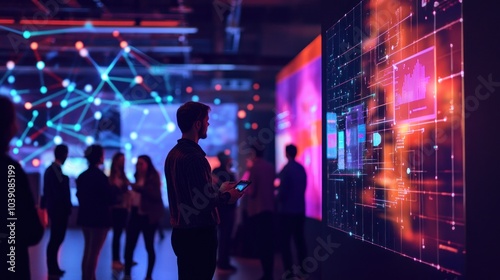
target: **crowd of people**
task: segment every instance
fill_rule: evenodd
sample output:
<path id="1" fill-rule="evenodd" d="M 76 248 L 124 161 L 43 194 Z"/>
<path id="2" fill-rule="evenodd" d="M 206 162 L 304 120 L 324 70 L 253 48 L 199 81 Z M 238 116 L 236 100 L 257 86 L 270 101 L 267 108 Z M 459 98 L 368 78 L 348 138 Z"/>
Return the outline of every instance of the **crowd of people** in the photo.
<path id="1" fill-rule="evenodd" d="M 238 180 L 230 153 L 218 152 L 219 167 L 212 169 L 205 152 L 197 142 L 208 137 L 210 106 L 197 102 L 187 102 L 178 108 L 177 121 L 182 136 L 166 156 L 164 167 L 172 231 L 171 246 L 177 258 L 178 280 L 211 280 L 217 269 L 234 273 L 237 269 L 231 262 L 230 256 L 235 250 L 234 238 L 237 218 L 237 201 L 251 237 L 249 241 L 262 267 L 262 279 L 273 279 L 275 243 L 281 253 L 284 267 L 289 268 L 306 258 L 306 245 L 304 236 L 306 175 L 304 167 L 296 161 L 297 148 L 292 144 L 285 147 L 288 164 L 276 175 L 275 166 L 263 158 L 266 146 L 255 142 L 247 156 L 247 169 L 244 178 L 252 182 L 243 192 L 233 188 Z M 76 184 L 78 203 L 77 224 L 82 230 L 84 242 L 81 270 L 82 280 L 96 280 L 96 269 L 101 251 L 109 231 L 112 230 L 112 270 L 123 271 L 124 279 L 131 279 L 131 272 L 135 263 L 133 257 L 139 237 L 142 233 L 148 258 L 145 279 L 152 279 L 156 258 L 154 240 L 165 211 L 162 199 L 160 174 L 148 155 L 140 155 L 137 159 L 133 178 L 127 178 L 125 171 L 125 154 L 117 151 L 112 157 L 109 177 L 104 173 L 102 167 L 105 157 L 105 150 L 101 145 L 93 144 L 85 149 L 84 155 L 88 163 L 88 168 L 76 178 Z M 69 177 L 63 173 L 62 168 L 70 152 L 67 145 L 61 144 L 54 148 L 54 161 L 43 173 L 43 193 L 41 207 L 47 210 L 50 223 L 50 236 L 46 250 L 46 265 L 50 277 L 62 277 L 66 271 L 58 265 L 58 253 L 64 240 L 72 210 Z M 28 247 L 37 244 L 43 235 L 43 226 L 38 216 L 28 182 L 21 166 L 8 155 L 9 143 L 16 131 L 14 106 L 8 98 L 0 97 L 0 112 L 6 121 L 1 123 L 2 167 L 14 166 L 18 175 L 16 194 L 18 201 L 23 201 L 23 209 L 17 210 L 20 217 L 19 227 L 29 228 L 30 235 L 19 237 L 16 279 L 30 279 Z M 297 252 L 295 261 L 291 252 L 292 239 Z M 122 251 L 120 240 L 125 233 L 125 245 Z M 276 221 L 279 226 L 279 234 L 274 233 Z"/>

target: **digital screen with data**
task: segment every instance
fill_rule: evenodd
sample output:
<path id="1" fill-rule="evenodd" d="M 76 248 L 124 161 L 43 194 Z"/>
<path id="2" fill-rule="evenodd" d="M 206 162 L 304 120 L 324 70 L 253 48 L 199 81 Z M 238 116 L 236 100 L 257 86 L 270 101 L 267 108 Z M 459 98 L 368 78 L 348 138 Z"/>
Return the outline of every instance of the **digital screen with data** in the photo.
<path id="1" fill-rule="evenodd" d="M 324 186 L 326 223 L 330 227 L 340 230 L 353 237 L 402 255 L 416 261 L 456 275 L 464 275 L 465 251 L 464 112 L 463 34 L 462 1 L 456 0 L 434 1 L 420 0 L 416 1 L 378 0 L 360 2 L 328 29 L 323 40 L 325 70 L 323 100 L 323 130 L 325 134 L 326 182 Z"/>

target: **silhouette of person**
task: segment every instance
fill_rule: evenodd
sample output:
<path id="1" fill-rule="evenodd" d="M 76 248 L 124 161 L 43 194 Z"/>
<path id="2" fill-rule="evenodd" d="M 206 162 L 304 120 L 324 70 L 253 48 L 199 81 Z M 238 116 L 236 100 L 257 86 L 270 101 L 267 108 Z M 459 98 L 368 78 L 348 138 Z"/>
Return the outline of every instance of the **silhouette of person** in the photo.
<path id="1" fill-rule="evenodd" d="M 218 210 L 220 219 L 220 223 L 218 226 L 218 242 L 217 267 L 218 269 L 225 270 L 236 271 L 236 268 L 230 264 L 230 253 L 232 241 L 232 233 L 235 221 L 236 204 L 228 204 L 224 205 L 219 205 Z M 216 183 L 219 188 L 225 182 L 236 182 L 235 174 L 231 171 L 232 163 L 232 158 L 223 152 L 219 152 L 217 155 L 220 165 L 212 171 Z"/>
<path id="2" fill-rule="evenodd" d="M 48 272 L 49 276 L 62 276 L 65 271 L 60 269 L 57 258 L 59 249 L 65 237 L 66 231 L 68 226 L 68 222 L 72 207 L 70 193 L 69 177 L 62 173 L 62 166 L 65 162 L 68 156 L 68 146 L 61 144 L 56 146 L 54 152 L 55 160 L 45 171 L 43 179 L 43 198 L 50 222 L 50 238 L 46 250 L 46 257 Z"/>
<path id="3" fill-rule="evenodd" d="M 253 153 L 253 162 L 250 172 L 249 180 L 253 183 L 246 189 L 246 212 L 248 216 L 248 226 L 251 231 L 254 238 L 254 244 L 257 256 L 260 260 L 263 271 L 263 277 L 260 279 L 273 279 L 274 253 L 274 244 L 273 240 L 274 228 L 274 212 L 275 208 L 274 201 L 274 182 L 276 175 L 274 166 L 263 158 L 265 146 L 260 144 L 251 146 Z"/>
<path id="4" fill-rule="evenodd" d="M 280 180 L 277 199 L 278 203 L 278 210 L 280 225 L 280 238 L 283 263 L 285 270 L 292 269 L 293 261 L 293 257 L 290 246 L 291 239 L 293 239 L 297 252 L 298 262 L 294 263 L 300 265 L 306 257 L 307 252 L 304 234 L 305 210 L 305 194 L 307 183 L 307 175 L 304 167 L 295 160 L 297 153 L 297 147 L 292 144 L 286 146 L 285 151 L 288 162 L 279 173 L 278 177 Z"/>
<path id="5" fill-rule="evenodd" d="M 219 221 L 217 205 L 234 203 L 243 194 L 234 188 L 235 183 L 224 182 L 219 189 L 212 182 L 211 169 L 205 153 L 198 144 L 198 140 L 207 138 L 207 133 L 210 107 L 204 104 L 196 102 L 188 102 L 179 107 L 176 114 L 178 126 L 182 133 L 182 137 L 167 155 L 165 163 L 165 172 L 170 210 L 170 222 L 173 227 L 171 239 L 173 251 L 177 257 L 178 275 L 178 280 L 211 280 L 214 274 L 216 266 L 217 240 L 217 225 Z"/>
<path id="6" fill-rule="evenodd" d="M 128 186 L 131 184 L 125 174 L 124 168 L 125 158 L 123 152 L 118 152 L 113 155 L 111 164 L 109 180 L 111 186 L 112 186 L 114 198 L 113 199 L 114 203 L 112 206 L 112 227 L 113 231 L 112 248 L 112 269 L 117 270 L 121 270 L 124 268 L 124 264 L 120 260 L 120 242 L 121 236 L 127 224 L 127 220 L 129 208 L 129 203 Z"/>
<path id="7" fill-rule="evenodd" d="M 8 155 L 9 145 L 10 141 L 16 133 L 17 129 L 15 108 L 11 100 L 4 96 L 0 96 L 0 149 L 2 149 L 0 156 L 0 177 L 3 187 L 4 208 L 1 212 L 0 217 L 5 226 L 0 229 L 0 254 L 8 259 L 2 262 L 1 270 L 2 268 L 3 279 L 31 279 L 29 254 L 28 247 L 35 245 L 41 240 L 44 230 L 39 218 L 30 186 L 27 175 L 19 163 L 13 159 Z M 10 237 L 15 235 L 15 239 Z"/>
<path id="8" fill-rule="evenodd" d="M 104 151 L 101 145 L 94 144 L 88 147 L 85 151 L 85 156 L 88 162 L 88 169 L 78 176 L 76 181 L 77 189 L 77 197 L 79 201 L 79 209 L 77 219 L 77 224 L 82 227 L 85 245 L 82 261 L 82 280 L 96 280 L 95 272 L 100 253 L 108 232 L 111 225 L 111 209 L 113 194 L 108 178 L 99 167 L 104 163 Z"/>
<path id="9" fill-rule="evenodd" d="M 131 273 L 131 269 L 133 265 L 133 255 L 139 235 L 142 231 L 147 254 L 148 252 L 148 264 L 146 276 L 146 280 L 152 279 L 152 274 L 156 258 L 154 247 L 154 236 L 164 212 L 164 206 L 161 195 L 161 183 L 159 174 L 155 168 L 150 157 L 146 155 L 140 155 L 137 160 L 135 178 L 136 182 L 132 186 L 133 191 L 138 199 L 138 204 L 133 203 L 131 208 L 130 219 L 128 223 L 127 229 L 125 253 L 125 279 L 130 278 Z"/>

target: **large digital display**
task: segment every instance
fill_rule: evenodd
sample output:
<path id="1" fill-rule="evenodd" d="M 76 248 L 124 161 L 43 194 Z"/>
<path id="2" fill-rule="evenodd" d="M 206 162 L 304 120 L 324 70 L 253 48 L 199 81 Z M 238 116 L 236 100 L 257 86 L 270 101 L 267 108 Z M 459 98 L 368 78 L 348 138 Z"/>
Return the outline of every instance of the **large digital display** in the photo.
<path id="1" fill-rule="evenodd" d="M 327 92 L 323 92 L 324 111 L 322 115 L 324 120 L 326 170 L 324 190 L 326 222 L 328 226 L 343 231 L 356 238 L 387 249 L 452 274 L 463 275 L 465 258 L 465 215 L 463 93 L 462 0 L 439 1 L 413 0 L 367 0 L 359 3 L 326 31 L 324 40 L 326 76 L 323 80 Z"/>
<path id="2" fill-rule="evenodd" d="M 319 36 L 278 73 L 276 87 L 276 104 L 277 108 L 276 129 L 276 168 L 278 173 L 287 162 L 285 151 L 286 144 L 295 144 L 298 149 L 296 160 L 305 167 L 307 175 L 306 202 L 306 217 L 322 220 L 322 210 L 321 206 L 322 198 L 321 180 L 322 176 L 321 165 L 321 50 L 321 36 Z"/>

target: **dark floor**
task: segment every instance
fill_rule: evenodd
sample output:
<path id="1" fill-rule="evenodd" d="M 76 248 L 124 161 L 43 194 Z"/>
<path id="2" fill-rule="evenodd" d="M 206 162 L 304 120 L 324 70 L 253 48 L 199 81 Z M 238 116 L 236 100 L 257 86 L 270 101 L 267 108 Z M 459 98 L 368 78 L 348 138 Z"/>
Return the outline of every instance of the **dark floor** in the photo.
<path id="1" fill-rule="evenodd" d="M 81 261 L 83 254 L 83 235 L 80 229 L 69 229 L 66 236 L 59 253 L 59 262 L 61 269 L 67 271 L 61 280 L 77 280 L 81 279 Z M 177 279 L 177 274 L 176 259 L 171 247 L 170 240 L 171 230 L 165 230 L 165 236 L 162 241 L 157 233 L 155 243 L 155 247 L 157 257 L 152 279 L 159 280 L 157 279 L 173 280 Z M 255 280 L 260 278 L 261 274 L 260 264 L 258 260 L 238 257 L 232 257 L 232 264 L 237 268 L 237 272 L 233 274 L 224 273 L 217 270 L 214 276 L 214 280 Z M 30 248 L 31 266 L 32 280 L 43 280 L 48 279 L 47 273 L 45 251 L 49 236 L 49 230 L 46 230 L 45 234 L 41 242 L 36 246 Z M 96 274 L 97 280 L 114 279 L 123 279 L 123 273 L 115 273 L 111 268 L 111 240 L 112 234 L 110 230 L 100 256 Z M 144 245 L 142 235 L 139 239 L 135 252 L 134 259 L 138 264 L 132 268 L 132 279 L 144 279 L 147 265 L 147 254 Z M 275 279 L 280 279 L 283 272 L 281 261 L 279 255 L 276 255 L 275 262 Z M 122 245 L 124 245 L 124 236 L 122 236 Z"/>

